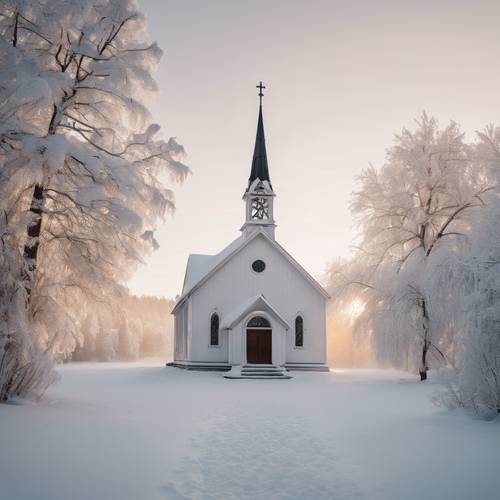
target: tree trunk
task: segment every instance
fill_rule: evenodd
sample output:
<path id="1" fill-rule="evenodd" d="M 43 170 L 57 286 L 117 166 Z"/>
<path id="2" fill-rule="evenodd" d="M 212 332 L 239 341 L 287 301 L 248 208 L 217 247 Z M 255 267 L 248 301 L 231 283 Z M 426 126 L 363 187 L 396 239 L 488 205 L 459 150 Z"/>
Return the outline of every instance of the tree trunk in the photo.
<path id="1" fill-rule="evenodd" d="M 24 257 L 26 264 L 26 268 L 25 287 L 27 295 L 27 300 L 29 304 L 32 291 L 37 265 L 37 261 L 43 214 L 44 194 L 44 186 L 42 182 L 35 184 L 31 202 L 30 211 L 32 215 L 32 219 L 27 228 L 27 241 L 24 248 Z M 58 114 L 58 108 L 54 103 L 50 122 L 48 128 L 47 135 L 55 135 L 60 118 Z"/>
<path id="2" fill-rule="evenodd" d="M 30 211 L 32 215 L 32 219 L 28 225 L 27 230 L 27 241 L 24 248 L 24 257 L 26 264 L 25 288 L 28 296 L 28 302 L 31 295 L 33 282 L 37 266 L 37 259 L 39 244 L 39 240 L 41 232 L 44 194 L 44 189 L 42 185 L 36 184 L 34 188 L 31 202 Z"/>
<path id="3" fill-rule="evenodd" d="M 427 380 L 427 374 L 428 368 L 426 360 L 427 356 L 428 349 L 427 344 L 425 341 L 423 346 L 422 353 L 421 366 L 419 372 L 420 376 L 420 380 L 423 381 Z"/>
<path id="4" fill-rule="evenodd" d="M 427 380 L 427 373 L 428 369 L 427 360 L 427 355 L 430 344 L 429 335 L 429 318 L 427 310 L 426 302 L 424 298 L 422 298 L 420 303 L 422 311 L 423 342 L 421 359 L 421 363 L 419 371 L 421 381 Z"/>

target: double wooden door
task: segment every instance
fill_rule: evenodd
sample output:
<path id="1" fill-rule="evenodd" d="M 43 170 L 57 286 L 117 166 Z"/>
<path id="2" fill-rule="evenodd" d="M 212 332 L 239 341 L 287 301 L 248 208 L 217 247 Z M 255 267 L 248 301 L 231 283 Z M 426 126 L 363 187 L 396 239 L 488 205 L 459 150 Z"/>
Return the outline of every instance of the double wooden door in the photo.
<path id="1" fill-rule="evenodd" d="M 253 364 L 272 364 L 272 330 L 267 330 L 261 329 L 257 330 L 247 329 L 247 362 Z"/>

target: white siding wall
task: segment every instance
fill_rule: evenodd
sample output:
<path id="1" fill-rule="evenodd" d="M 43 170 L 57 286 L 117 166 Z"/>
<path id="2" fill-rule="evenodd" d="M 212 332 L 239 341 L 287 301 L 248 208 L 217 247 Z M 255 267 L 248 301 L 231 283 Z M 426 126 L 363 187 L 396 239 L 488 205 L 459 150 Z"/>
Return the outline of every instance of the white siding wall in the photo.
<path id="1" fill-rule="evenodd" d="M 177 361 L 181 361 L 188 360 L 190 356 L 189 355 L 188 347 L 190 347 L 191 334 L 191 300 L 187 300 L 175 314 L 175 350 L 174 359 Z"/>
<path id="2" fill-rule="evenodd" d="M 276 248 L 262 237 L 257 237 L 253 241 L 216 273 L 194 293 L 190 300 L 192 304 L 190 361 L 228 361 L 228 331 L 222 331 L 220 335 L 220 347 L 209 347 L 210 317 L 213 311 L 217 310 L 221 319 L 248 298 L 262 293 L 271 304 L 284 316 L 291 328 L 287 333 L 286 361 L 304 363 L 324 363 L 326 359 L 325 330 L 325 299 L 281 254 Z M 304 348 L 295 348 L 295 317 L 298 312 L 304 317 Z M 267 267 L 263 273 L 255 273 L 250 266 L 255 259 L 263 259 Z"/>

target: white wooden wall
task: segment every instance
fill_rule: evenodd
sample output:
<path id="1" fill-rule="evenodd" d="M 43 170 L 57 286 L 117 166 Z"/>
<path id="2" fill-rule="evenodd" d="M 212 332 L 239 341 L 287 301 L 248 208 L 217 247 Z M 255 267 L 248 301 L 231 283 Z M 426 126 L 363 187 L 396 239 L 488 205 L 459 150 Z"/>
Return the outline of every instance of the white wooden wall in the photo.
<path id="1" fill-rule="evenodd" d="M 188 344 L 191 319 L 190 310 L 190 300 L 187 300 L 177 312 L 174 319 L 175 323 L 175 340 L 174 344 L 175 352 L 174 359 L 178 361 L 189 360 Z"/>

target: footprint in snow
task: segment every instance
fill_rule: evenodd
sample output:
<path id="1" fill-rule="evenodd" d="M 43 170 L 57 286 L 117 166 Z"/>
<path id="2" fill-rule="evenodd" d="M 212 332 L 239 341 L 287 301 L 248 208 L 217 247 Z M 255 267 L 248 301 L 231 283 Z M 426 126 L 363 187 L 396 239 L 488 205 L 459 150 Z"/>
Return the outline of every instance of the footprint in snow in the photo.
<path id="1" fill-rule="evenodd" d="M 176 470 L 171 473 L 161 489 L 167 500 L 323 500 L 354 500 L 365 498 L 349 474 L 341 471 L 339 462 L 332 449 L 308 431 L 308 422 L 303 419 L 284 414 L 277 416 L 261 415 L 248 418 L 243 414 L 233 414 L 229 416 L 216 415 L 203 431 L 192 438 L 189 447 Z"/>

